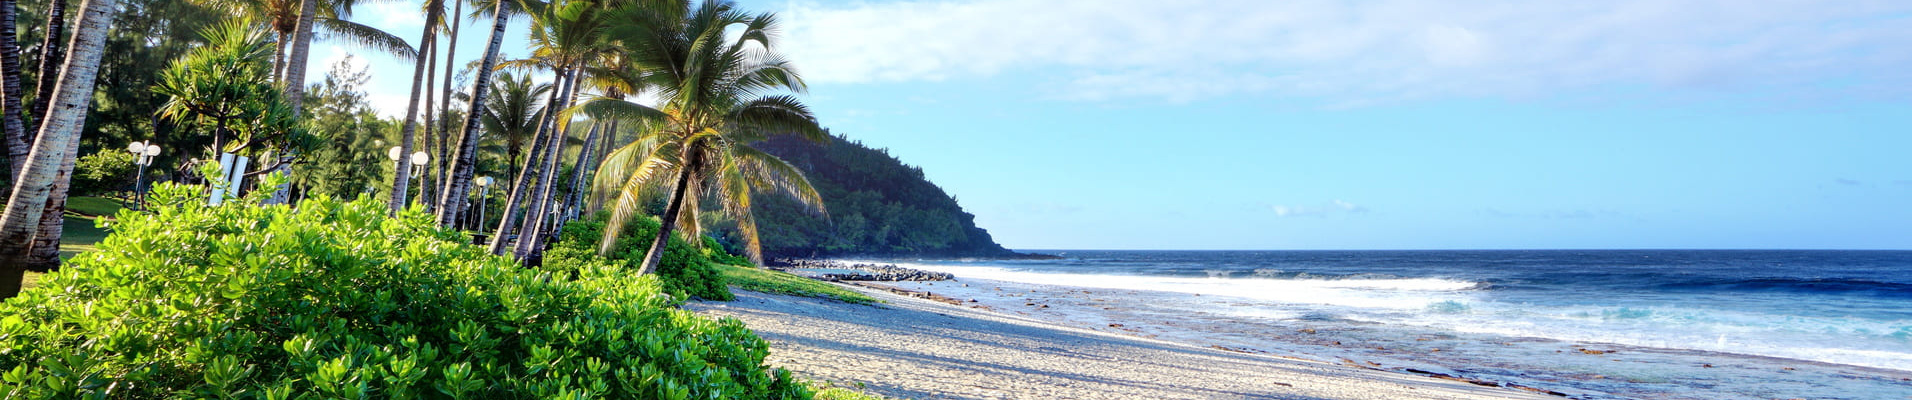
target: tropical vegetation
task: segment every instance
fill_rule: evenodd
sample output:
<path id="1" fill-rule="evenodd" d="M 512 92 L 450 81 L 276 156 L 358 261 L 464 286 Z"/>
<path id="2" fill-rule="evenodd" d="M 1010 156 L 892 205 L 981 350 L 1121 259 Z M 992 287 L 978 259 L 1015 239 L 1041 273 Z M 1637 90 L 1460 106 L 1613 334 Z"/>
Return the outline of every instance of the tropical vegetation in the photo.
<path id="1" fill-rule="evenodd" d="M 0 372 L 0 398 L 813 398 L 812 387 L 764 365 L 765 343 L 733 320 L 708 320 L 674 309 L 684 299 L 728 300 L 731 287 L 869 303 L 873 299 L 839 287 L 758 268 L 765 256 L 796 248 L 978 249 L 988 238 L 940 190 L 885 177 L 906 190 L 852 188 L 839 175 L 890 168 L 830 170 L 820 186 L 810 181 L 817 158 L 789 146 L 838 146 L 797 96 L 807 89 L 792 63 L 776 53 L 777 15 L 747 12 L 728 0 L 423 0 L 423 30 L 403 37 L 352 21 L 356 0 L 0 0 L 0 147 L 8 165 L 0 224 Z M 329 65 L 322 80 L 306 85 L 312 47 L 322 39 L 412 63 L 406 110 L 380 110 L 365 91 L 372 74 L 351 56 Z M 928 235 L 849 234 L 872 224 L 830 232 L 860 239 L 783 244 L 792 223 L 830 224 L 838 206 L 854 221 L 907 221 L 893 229 L 931 228 Z M 500 46 L 514 18 L 528 22 L 531 47 L 511 60 Z M 457 35 L 467 22 L 492 28 L 482 50 L 459 56 Z M 111 215 L 69 234 L 68 206 Z M 163 149 L 143 171 L 126 145 L 135 141 Z M 64 238 L 99 242 L 64 262 L 58 254 Z M 820 388 L 822 398 L 857 398 L 843 388 Z M 251 157 L 251 164 L 219 165 L 223 153 Z"/>
<path id="2" fill-rule="evenodd" d="M 619 264 L 596 264 L 558 274 L 528 268 L 465 243 L 460 233 L 442 228 L 415 206 L 387 219 L 383 205 L 366 196 L 350 203 L 321 197 L 290 205 L 258 205 L 267 192 L 258 190 L 243 204 L 207 206 L 196 187 L 164 183 L 153 192 L 151 212 L 121 212 L 113 235 L 0 308 L 0 397 L 12 399 L 141 398 L 353 398 L 482 399 L 502 398 L 809 399 L 811 391 L 787 372 L 763 366 L 768 346 L 736 320 L 709 320 L 669 306 L 679 298 L 662 293 L 658 278 L 633 276 Z M 284 182 L 277 174 L 266 185 Z"/>

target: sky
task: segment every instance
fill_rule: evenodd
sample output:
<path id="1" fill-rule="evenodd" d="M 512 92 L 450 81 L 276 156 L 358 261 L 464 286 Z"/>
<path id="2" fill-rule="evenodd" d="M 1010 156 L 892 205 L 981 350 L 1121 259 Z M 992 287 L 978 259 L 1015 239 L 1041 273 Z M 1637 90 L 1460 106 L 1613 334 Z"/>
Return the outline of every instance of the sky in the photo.
<path id="1" fill-rule="evenodd" d="M 1004 245 L 1016 249 L 1912 249 L 1912 1 L 1624 0 L 1581 2 L 1487 1 L 1323 1 L 955 0 L 867 1 L 755 0 L 740 2 L 748 10 L 777 12 L 784 27 L 773 49 L 793 59 L 809 86 L 802 98 L 829 129 L 921 167 Z M 313 59 L 329 64 L 352 52 L 375 74 L 370 97 L 388 115 L 402 115 L 411 66 L 333 42 L 317 44 Z M 415 39 L 422 20 L 415 3 L 373 3 L 354 18 Z M 505 53 L 525 55 L 523 20 L 511 25 Z M 474 58 L 483 34 L 471 31 L 460 44 L 460 60 Z"/>

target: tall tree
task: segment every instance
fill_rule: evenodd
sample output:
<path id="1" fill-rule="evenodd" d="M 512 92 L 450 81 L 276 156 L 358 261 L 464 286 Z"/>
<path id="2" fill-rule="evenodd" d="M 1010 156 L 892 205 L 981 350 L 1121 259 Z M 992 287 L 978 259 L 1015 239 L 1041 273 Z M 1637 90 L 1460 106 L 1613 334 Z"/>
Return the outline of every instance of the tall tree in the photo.
<path id="1" fill-rule="evenodd" d="M 673 231 L 682 230 L 696 242 L 699 235 L 698 215 L 705 197 L 715 202 L 736 225 L 751 259 L 761 262 L 761 246 L 750 210 L 752 194 L 761 191 L 779 190 L 822 212 L 822 201 L 799 169 L 748 144 L 778 134 L 794 134 L 817 142 L 828 138 L 805 105 L 789 95 L 766 95 L 779 91 L 802 92 L 805 86 L 790 64 L 774 52 L 773 33 L 778 26 L 774 14 L 747 15 L 728 1 L 710 0 L 694 6 L 683 0 L 674 7 L 634 7 L 609 36 L 620 39 L 638 73 L 658 92 L 660 110 L 618 100 L 600 98 L 581 106 L 600 114 L 616 113 L 645 116 L 656 121 L 648 138 L 619 149 L 607 158 L 603 172 L 620 183 L 618 200 L 599 251 L 608 252 L 625 222 L 640 212 L 640 195 L 652 190 L 670 193 L 659 229 L 640 268 L 640 274 L 653 272 Z"/>
<path id="2" fill-rule="evenodd" d="M 393 176 L 393 192 L 389 204 L 392 214 L 405 207 L 410 176 L 409 155 L 414 152 L 418 113 L 420 97 L 427 93 L 424 89 L 424 80 L 428 67 L 428 59 L 420 56 L 416 62 L 410 98 L 403 127 L 401 129 L 400 149 Z M 435 40 L 438 22 L 441 15 L 435 11 L 443 9 L 439 5 L 444 0 L 427 0 L 425 25 L 418 48 L 421 52 Z"/>
<path id="3" fill-rule="evenodd" d="M 40 52 L 41 56 L 38 69 L 38 80 L 35 99 L 29 110 L 30 121 L 27 126 L 27 132 L 37 132 L 44 116 L 48 100 L 52 95 L 64 54 L 59 45 L 64 38 L 66 0 L 50 0 Z"/>
<path id="4" fill-rule="evenodd" d="M 0 129 L 4 129 L 4 137 L 8 147 L 11 166 L 10 174 L 17 179 L 27 156 L 27 137 L 22 119 L 21 99 L 22 99 L 20 51 L 17 39 L 17 5 L 15 0 L 0 0 L 0 111 L 5 111 L 0 116 Z"/>
<path id="5" fill-rule="evenodd" d="M 464 210 L 464 198 L 469 193 L 476 168 L 477 159 L 478 131 L 481 125 L 482 107 L 487 107 L 494 71 L 498 64 L 499 55 L 508 20 L 512 14 L 518 11 L 505 0 L 495 0 L 491 13 L 493 19 L 487 47 L 481 58 L 472 86 L 471 97 L 467 104 L 464 124 L 456 139 L 457 147 L 451 159 L 449 178 L 439 202 L 440 206 L 437 219 L 440 224 L 448 224 Z"/>
<path id="6" fill-rule="evenodd" d="M 29 158 L 0 217 L 0 299 L 13 297 L 20 290 L 33 235 L 38 227 L 49 194 L 54 187 L 60 162 L 71 142 L 78 140 L 92 99 L 95 80 L 115 0 L 82 0 L 78 28 L 68 48 L 69 54 L 45 124 L 36 136 Z"/>

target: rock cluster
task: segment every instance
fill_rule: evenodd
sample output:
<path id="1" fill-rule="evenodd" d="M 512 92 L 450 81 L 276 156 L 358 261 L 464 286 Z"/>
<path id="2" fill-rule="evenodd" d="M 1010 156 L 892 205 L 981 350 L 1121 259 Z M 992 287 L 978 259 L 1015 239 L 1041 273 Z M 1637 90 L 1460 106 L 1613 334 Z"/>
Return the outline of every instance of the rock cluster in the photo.
<path id="1" fill-rule="evenodd" d="M 856 273 L 802 273 L 804 275 L 819 279 L 834 281 L 940 281 L 949 280 L 954 277 L 948 273 L 928 271 L 900 267 L 890 264 L 868 264 L 864 263 L 850 264 L 836 261 L 820 260 L 779 260 L 775 262 L 783 269 L 801 273 L 801 270 L 810 269 L 848 270 L 860 271 Z"/>

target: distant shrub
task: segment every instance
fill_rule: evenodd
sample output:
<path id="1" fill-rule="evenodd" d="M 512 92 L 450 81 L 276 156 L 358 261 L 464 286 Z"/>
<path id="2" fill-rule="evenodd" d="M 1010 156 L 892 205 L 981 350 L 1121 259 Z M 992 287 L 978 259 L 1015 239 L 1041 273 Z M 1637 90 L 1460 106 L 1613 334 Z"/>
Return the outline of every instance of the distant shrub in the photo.
<path id="1" fill-rule="evenodd" d="M 457 233 L 438 228 L 416 208 L 387 219 L 384 205 L 370 201 L 306 200 L 295 209 L 284 206 L 204 206 L 195 187 L 165 184 L 155 189 L 152 213 L 122 212 L 112 235 L 0 308 L 0 399 L 153 398 L 286 399 L 722 398 L 807 399 L 810 391 L 784 371 L 765 368 L 766 344 L 734 319 L 715 321 L 669 307 L 658 278 L 632 277 L 609 263 L 572 264 L 571 279 L 557 279 L 463 243 Z"/>
<path id="2" fill-rule="evenodd" d="M 569 269 L 575 266 L 601 262 L 614 263 L 633 273 L 639 267 L 660 224 L 653 218 L 634 218 L 627 224 L 624 234 L 619 236 L 609 257 L 598 257 L 597 251 L 605 224 L 606 214 L 601 214 L 571 222 L 565 225 L 558 241 L 546 254 L 545 262 L 548 269 L 555 262 L 558 269 Z M 704 251 L 693 247 L 675 233 L 670 239 L 655 271 L 665 292 L 712 300 L 731 300 L 735 297 L 729 291 L 722 274 L 714 267 Z"/>
<path id="3" fill-rule="evenodd" d="M 105 194 L 130 189 L 136 174 L 135 155 L 127 151 L 116 149 L 104 149 L 98 152 L 77 158 L 71 181 L 71 190 L 75 195 L 88 196 Z"/>

